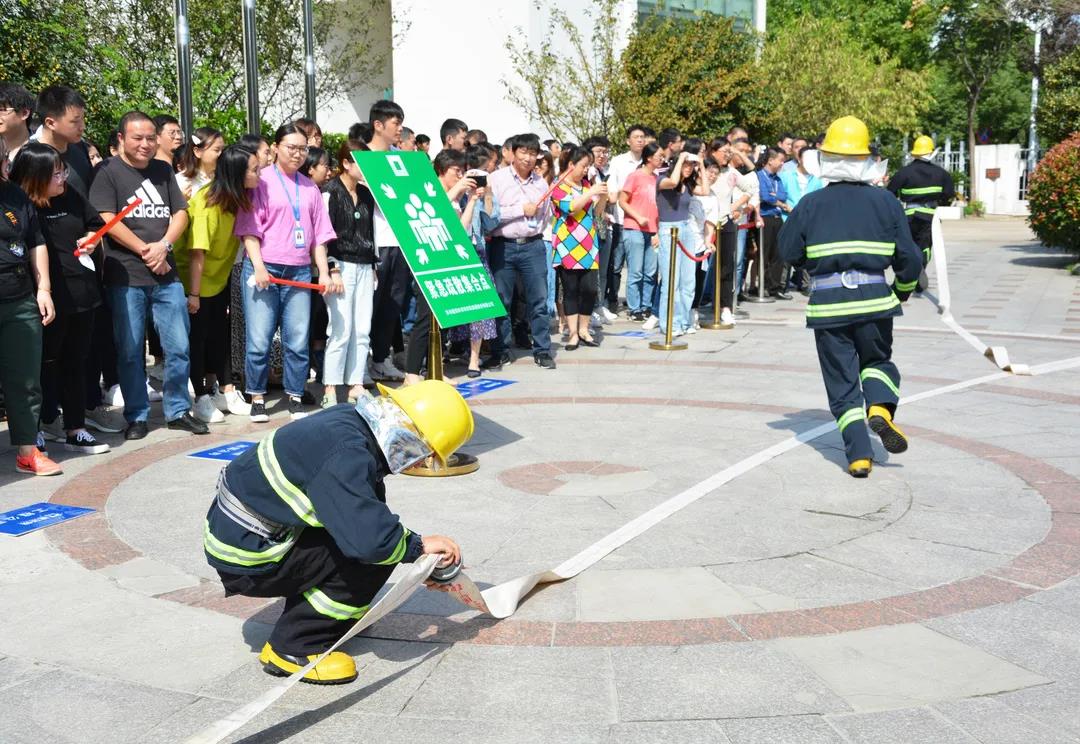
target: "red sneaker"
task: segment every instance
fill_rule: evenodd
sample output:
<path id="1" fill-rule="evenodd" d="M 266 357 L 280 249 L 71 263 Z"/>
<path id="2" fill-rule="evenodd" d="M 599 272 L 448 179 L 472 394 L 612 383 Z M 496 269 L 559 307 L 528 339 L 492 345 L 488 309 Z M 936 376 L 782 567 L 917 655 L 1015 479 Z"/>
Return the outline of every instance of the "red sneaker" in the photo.
<path id="1" fill-rule="evenodd" d="M 62 474 L 62 470 L 61 466 L 39 450 L 35 449 L 31 455 L 25 457 L 21 456 L 16 456 L 16 469 L 18 472 L 42 476 L 50 476 Z"/>

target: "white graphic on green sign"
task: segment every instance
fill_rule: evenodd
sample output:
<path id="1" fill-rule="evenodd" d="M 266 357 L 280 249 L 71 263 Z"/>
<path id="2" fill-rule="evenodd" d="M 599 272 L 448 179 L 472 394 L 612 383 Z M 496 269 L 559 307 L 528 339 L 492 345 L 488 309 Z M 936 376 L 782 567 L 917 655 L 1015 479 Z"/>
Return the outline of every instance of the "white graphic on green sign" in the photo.
<path id="1" fill-rule="evenodd" d="M 353 155 L 399 245 L 410 268 L 440 325 L 445 328 L 506 315 L 490 275 L 481 262 L 457 213 L 439 182 L 427 156 L 419 152 L 368 152 L 354 151 Z"/>

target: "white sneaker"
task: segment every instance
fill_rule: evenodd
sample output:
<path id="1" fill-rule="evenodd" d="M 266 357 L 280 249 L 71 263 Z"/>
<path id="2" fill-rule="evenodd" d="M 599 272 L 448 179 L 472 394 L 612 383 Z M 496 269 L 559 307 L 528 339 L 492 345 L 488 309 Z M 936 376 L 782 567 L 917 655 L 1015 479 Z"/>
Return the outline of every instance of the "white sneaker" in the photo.
<path id="1" fill-rule="evenodd" d="M 122 409 L 109 407 L 104 404 L 94 409 L 85 412 L 85 422 L 87 426 L 103 433 L 119 433 L 125 431 L 127 423 L 122 414 Z"/>
<path id="2" fill-rule="evenodd" d="M 694 334 L 697 332 L 698 328 L 699 327 L 691 326 L 684 331 L 684 333 L 689 334 Z"/>
<path id="3" fill-rule="evenodd" d="M 147 379 L 146 386 L 149 403 L 158 402 L 163 401 L 163 397 L 162 393 L 153 388 L 150 384 L 149 379 Z"/>
<path id="4" fill-rule="evenodd" d="M 124 407 L 124 402 L 123 395 L 120 386 L 117 384 L 113 384 L 103 396 L 103 405 L 111 407 Z"/>
<path id="5" fill-rule="evenodd" d="M 590 317 L 590 326 L 594 328 L 598 328 L 606 324 L 607 322 L 598 311 L 594 311 Z"/>
<path id="6" fill-rule="evenodd" d="M 658 316 L 653 315 L 646 319 L 642 325 L 642 330 L 652 330 L 658 327 L 659 323 Z"/>
<path id="7" fill-rule="evenodd" d="M 606 321 L 610 323 L 618 319 L 618 315 L 612 312 L 605 306 L 601 308 L 601 314 Z"/>
<path id="8" fill-rule="evenodd" d="M 218 410 L 223 413 L 228 413 L 236 415 L 248 415 L 250 412 L 250 403 L 246 402 L 240 393 L 234 389 L 225 393 L 217 392 L 211 394 L 211 399 Z"/>
<path id="9" fill-rule="evenodd" d="M 193 415 L 199 420 L 205 423 L 220 423 L 225 421 L 224 415 L 214 404 L 209 394 L 205 394 L 196 398 L 193 408 Z"/>
<path id="10" fill-rule="evenodd" d="M 388 381 L 403 381 L 405 377 L 404 373 L 395 366 L 391 357 L 388 356 L 384 361 L 372 363 L 371 375 L 374 379 Z"/>
<path id="11" fill-rule="evenodd" d="M 728 308 L 723 308 L 721 312 L 720 321 L 723 324 L 730 324 L 734 325 L 735 321 L 732 311 Z"/>
<path id="12" fill-rule="evenodd" d="M 688 332 L 680 329 L 673 329 L 672 334 L 673 338 L 682 336 L 686 334 Z"/>

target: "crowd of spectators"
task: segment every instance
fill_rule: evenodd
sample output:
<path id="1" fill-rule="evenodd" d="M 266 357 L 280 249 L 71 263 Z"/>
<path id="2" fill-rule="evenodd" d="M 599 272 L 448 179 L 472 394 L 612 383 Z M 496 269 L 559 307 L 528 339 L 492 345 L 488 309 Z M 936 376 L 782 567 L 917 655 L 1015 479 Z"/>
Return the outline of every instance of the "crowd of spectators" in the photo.
<path id="1" fill-rule="evenodd" d="M 230 415 L 268 422 L 268 393 L 279 386 L 291 417 L 366 395 L 376 380 L 413 384 L 426 373 L 432 312 L 412 277 L 399 244 L 350 154 L 355 150 L 428 152 L 432 139 L 405 126 L 405 111 L 391 100 L 374 103 L 367 121 L 356 123 L 335 153 L 325 150 L 320 126 L 309 118 L 286 122 L 269 139 L 249 134 L 232 143 L 213 127 L 198 127 L 187 138 L 175 116 L 126 113 L 100 148 L 84 138 L 86 103 L 77 91 L 58 85 L 32 95 L 15 83 L 0 85 L 0 380 L 18 471 L 46 476 L 62 470 L 46 453 L 50 442 L 87 455 L 108 452 L 103 433 L 145 438 L 152 403 L 160 401 L 167 427 L 201 435 Z M 447 330 L 447 359 L 462 362 L 466 376 L 474 379 L 514 361 L 514 348 L 527 351 L 540 368 L 555 369 L 552 337 L 561 337 L 560 352 L 601 345 L 600 328 L 623 316 L 650 330 L 667 323 L 668 293 L 674 291 L 673 335 L 696 333 L 699 308 L 717 303 L 727 324 L 747 315 L 739 303 L 751 292 L 786 300 L 805 285 L 777 258 L 776 243 L 781 223 L 801 197 L 823 185 L 802 162 L 812 143 L 786 133 L 775 145 L 756 146 L 739 126 L 711 139 L 685 138 L 677 129 L 632 125 L 614 158 L 609 138 L 598 135 L 575 144 L 522 133 L 493 144 L 485 132 L 451 117 L 441 127 L 433 167 L 509 314 Z M 136 206 L 97 243 L 87 238 L 138 199 Z M 747 263 L 764 262 L 762 288 Z M 666 266 L 675 253 L 675 282 L 669 288 Z M 316 283 L 318 292 L 280 282 Z M 712 297 L 719 257 L 720 297 Z"/>

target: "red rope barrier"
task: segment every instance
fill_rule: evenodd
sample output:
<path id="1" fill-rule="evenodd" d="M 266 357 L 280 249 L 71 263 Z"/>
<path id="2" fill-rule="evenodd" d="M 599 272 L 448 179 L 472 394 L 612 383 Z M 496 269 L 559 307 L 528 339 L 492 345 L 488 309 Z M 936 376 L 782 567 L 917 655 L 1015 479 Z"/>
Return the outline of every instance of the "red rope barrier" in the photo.
<path id="1" fill-rule="evenodd" d="M 101 240 L 106 233 L 119 223 L 137 206 L 142 203 L 142 198 L 136 198 L 128 204 L 102 227 L 88 238 L 80 243 L 79 247 L 75 249 L 74 255 L 79 256 L 86 252 L 85 249 L 94 245 Z"/>
<path id="2" fill-rule="evenodd" d="M 322 292 L 322 286 L 316 283 L 310 283 L 284 279 L 271 276 L 269 278 L 271 283 L 299 288 L 305 289 L 309 289 Z"/>

